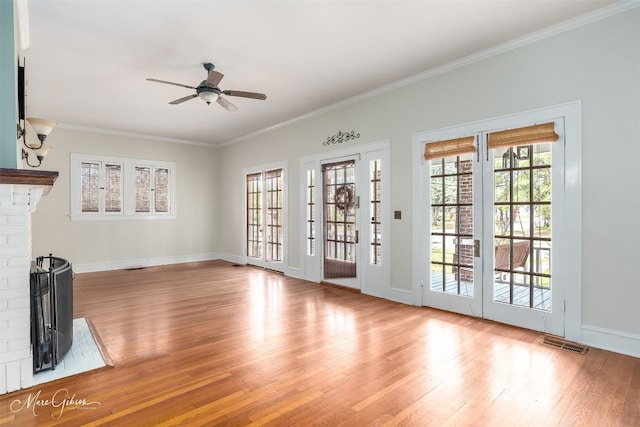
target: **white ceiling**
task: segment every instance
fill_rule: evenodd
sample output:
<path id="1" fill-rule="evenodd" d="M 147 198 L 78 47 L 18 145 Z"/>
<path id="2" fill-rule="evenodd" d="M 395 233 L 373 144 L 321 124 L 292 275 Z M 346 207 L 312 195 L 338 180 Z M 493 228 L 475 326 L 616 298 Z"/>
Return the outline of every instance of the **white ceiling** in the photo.
<path id="1" fill-rule="evenodd" d="M 27 115 L 51 119 L 68 126 L 98 129 L 216 145 L 223 144 L 300 117 L 344 100 L 370 91 L 611 4 L 614 0 L 531 0 L 407 1 L 319 0 L 315 1 L 117 0 L 28 0 L 29 46 L 25 51 L 27 78 Z M 189 89 L 145 81 L 148 77 L 196 86 L 206 77 L 203 62 L 212 62 L 224 76 L 219 88 L 267 93 L 266 101 L 227 96 L 239 109 L 230 113 L 217 104 L 207 105 L 197 98 L 178 105 L 168 105 L 169 101 L 191 94 Z"/>

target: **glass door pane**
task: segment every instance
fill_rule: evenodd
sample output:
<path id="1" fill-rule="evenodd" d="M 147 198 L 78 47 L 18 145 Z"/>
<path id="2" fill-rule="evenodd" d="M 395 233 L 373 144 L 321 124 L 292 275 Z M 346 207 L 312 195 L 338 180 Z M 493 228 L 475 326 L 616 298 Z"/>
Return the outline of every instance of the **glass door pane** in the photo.
<path id="1" fill-rule="evenodd" d="M 469 154 L 433 160 L 430 169 L 431 247 L 431 291 L 473 297 L 474 293 L 474 252 L 473 173 L 473 156 Z"/>
<path id="2" fill-rule="evenodd" d="M 324 278 L 347 278 L 356 277 L 356 246 L 357 240 L 356 223 L 355 160 L 323 165 L 324 205 L 324 228 L 325 232 L 324 251 Z"/>
<path id="3" fill-rule="evenodd" d="M 551 254 L 551 143 L 495 149 L 494 154 L 494 225 L 493 301 L 500 303 L 547 311 L 552 309 L 551 274 L 550 264 Z"/>
<path id="4" fill-rule="evenodd" d="M 283 201 L 282 174 L 282 169 L 266 171 L 265 177 L 266 193 L 266 243 L 265 261 L 269 262 L 282 261 L 283 229 L 282 215 Z"/>
<path id="5" fill-rule="evenodd" d="M 382 191 L 381 192 L 382 185 L 381 178 L 382 174 L 381 167 L 382 161 L 380 159 L 370 161 L 369 179 L 370 191 L 369 197 L 370 201 L 370 240 L 369 263 L 375 265 L 381 265 L 382 261 L 382 209 L 381 205 Z"/>
<path id="6" fill-rule="evenodd" d="M 262 258 L 262 173 L 254 173 L 246 176 L 246 195 L 247 247 L 247 256 L 254 258 Z"/>

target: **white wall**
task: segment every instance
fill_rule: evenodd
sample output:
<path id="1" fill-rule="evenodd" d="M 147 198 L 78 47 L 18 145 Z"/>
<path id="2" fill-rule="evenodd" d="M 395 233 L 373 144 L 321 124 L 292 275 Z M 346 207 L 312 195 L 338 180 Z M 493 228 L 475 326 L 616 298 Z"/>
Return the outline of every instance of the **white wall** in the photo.
<path id="1" fill-rule="evenodd" d="M 391 285 L 399 289 L 412 290 L 412 134 L 581 99 L 583 108 L 582 173 L 583 202 L 582 317 L 584 342 L 640 355 L 640 318 L 637 307 L 640 295 L 636 242 L 640 241 L 640 195 L 636 188 L 640 141 L 640 7 L 623 13 L 361 101 L 219 149 L 56 128 L 47 141 L 53 148 L 43 169 L 60 171 L 60 176 L 50 195 L 42 201 L 33 217 L 33 255 L 52 252 L 90 270 L 132 266 L 146 260 L 166 261 L 205 258 L 209 256 L 242 257 L 243 214 L 242 169 L 287 159 L 289 167 L 288 267 L 299 268 L 299 158 L 351 146 L 390 139 L 392 178 L 390 211 L 402 210 L 402 220 L 391 220 Z M 174 221 L 70 222 L 69 217 L 69 152 L 176 161 L 178 173 L 178 218 Z M 359 131 L 360 139 L 324 148 L 322 141 L 339 131 Z M 614 335 L 630 344 L 626 349 L 607 342 Z"/>
<path id="2" fill-rule="evenodd" d="M 218 206 L 217 159 L 214 148 L 66 129 L 56 127 L 46 141 L 52 149 L 44 161 L 42 169 L 59 171 L 60 175 L 48 196 L 42 200 L 32 218 L 33 234 L 33 257 L 50 253 L 71 260 L 76 271 L 100 270 L 213 258 L 217 249 L 216 229 Z M 71 221 L 69 217 L 70 211 L 70 152 L 176 162 L 177 175 L 177 218 L 172 220 Z"/>
<path id="3" fill-rule="evenodd" d="M 624 335 L 640 343 L 640 324 L 637 304 L 640 299 L 640 265 L 637 261 L 637 243 L 640 239 L 640 193 L 636 190 L 637 166 L 640 149 L 640 7 L 626 12 L 418 82 L 223 148 L 220 152 L 220 171 L 225 180 L 219 194 L 229 208 L 220 211 L 220 251 L 240 256 L 242 249 L 242 168 L 280 160 L 289 160 L 289 265 L 299 268 L 298 185 L 298 159 L 302 156 L 328 151 L 345 146 L 322 147 L 322 141 L 339 130 L 360 132 L 361 138 L 346 144 L 353 145 L 391 139 L 391 210 L 402 210 L 402 219 L 391 222 L 392 282 L 394 287 L 410 290 L 412 265 L 411 135 L 415 133 L 582 99 L 583 136 L 582 145 L 583 208 L 582 317 L 583 324 Z"/>

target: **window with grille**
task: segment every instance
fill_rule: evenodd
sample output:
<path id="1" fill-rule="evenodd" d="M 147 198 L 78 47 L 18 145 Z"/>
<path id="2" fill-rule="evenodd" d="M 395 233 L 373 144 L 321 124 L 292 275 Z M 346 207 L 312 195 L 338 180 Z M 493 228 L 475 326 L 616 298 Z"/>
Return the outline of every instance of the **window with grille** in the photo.
<path id="1" fill-rule="evenodd" d="M 71 158 L 71 220 L 100 219 L 126 219 L 175 218 L 175 164 L 167 162 L 147 161 L 136 159 L 96 156 L 72 153 Z"/>
<path id="2" fill-rule="evenodd" d="M 370 254 L 370 263 L 376 265 L 381 265 L 382 261 L 381 253 L 382 251 L 381 243 L 382 235 L 382 228 L 381 224 L 382 220 L 381 209 L 381 159 L 370 161 L 370 193 L 371 209 L 370 214 L 371 220 L 370 225 L 371 229 Z"/>
<path id="3" fill-rule="evenodd" d="M 315 170 L 307 170 L 306 199 L 306 242 L 307 240 L 306 251 L 307 255 L 311 256 L 315 255 L 315 197 L 314 195 L 315 191 Z"/>

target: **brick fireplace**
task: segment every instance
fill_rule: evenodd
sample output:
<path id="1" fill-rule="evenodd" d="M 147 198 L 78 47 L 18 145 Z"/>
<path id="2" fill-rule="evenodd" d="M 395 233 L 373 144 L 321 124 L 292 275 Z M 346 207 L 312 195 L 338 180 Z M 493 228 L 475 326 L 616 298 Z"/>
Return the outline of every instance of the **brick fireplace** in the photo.
<path id="1" fill-rule="evenodd" d="M 33 384 L 33 367 L 30 330 L 30 287 L 29 276 L 32 257 L 31 250 L 31 215 L 35 210 L 40 199 L 49 192 L 58 176 L 58 172 L 32 170 L 0 169 L 0 395 L 13 391 L 29 387 Z"/>

